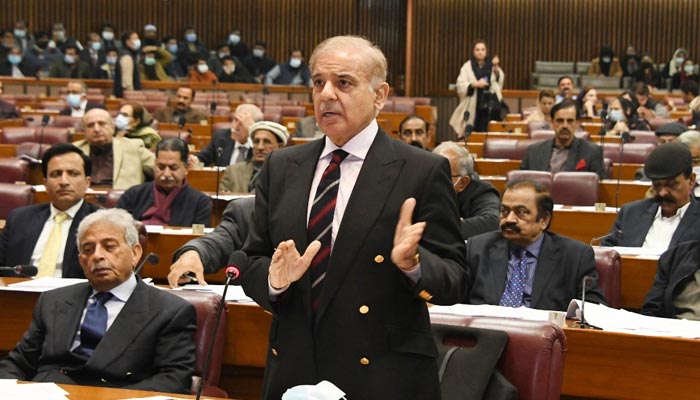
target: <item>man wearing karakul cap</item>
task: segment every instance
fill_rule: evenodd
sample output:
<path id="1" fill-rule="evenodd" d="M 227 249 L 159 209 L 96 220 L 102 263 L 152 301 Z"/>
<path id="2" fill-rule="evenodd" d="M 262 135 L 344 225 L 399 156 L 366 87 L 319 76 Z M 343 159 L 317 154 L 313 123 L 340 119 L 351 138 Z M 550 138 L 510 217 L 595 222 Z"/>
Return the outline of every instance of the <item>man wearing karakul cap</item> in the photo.
<path id="1" fill-rule="evenodd" d="M 676 143 L 669 143 L 658 146 L 649 156 L 644 166 L 644 173 L 652 180 L 652 190 L 654 197 L 625 204 L 620 210 L 608 237 L 602 241 L 602 245 L 653 248 L 665 250 L 669 247 L 684 241 L 700 239 L 700 224 L 697 220 L 700 216 L 700 203 L 691 196 L 691 191 L 695 184 L 695 175 L 692 171 L 691 153 L 686 146 Z"/>
<path id="2" fill-rule="evenodd" d="M 671 143 L 675 143 L 679 135 L 687 131 L 689 129 L 686 125 L 676 122 L 673 122 L 662 125 L 654 132 L 658 138 L 659 144 Z"/>

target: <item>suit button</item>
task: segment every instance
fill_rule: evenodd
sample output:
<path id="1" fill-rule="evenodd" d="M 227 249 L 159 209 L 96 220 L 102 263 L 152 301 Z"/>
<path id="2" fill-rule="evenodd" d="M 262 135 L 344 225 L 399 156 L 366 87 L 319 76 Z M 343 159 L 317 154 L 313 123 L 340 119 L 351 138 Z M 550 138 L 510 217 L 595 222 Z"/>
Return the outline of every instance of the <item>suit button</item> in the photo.
<path id="1" fill-rule="evenodd" d="M 359 312 L 362 314 L 367 314 L 369 311 L 369 307 L 365 305 L 363 305 L 359 308 Z"/>
<path id="2" fill-rule="evenodd" d="M 421 290 L 423 291 L 419 292 L 419 298 L 420 296 L 423 300 L 427 301 L 431 300 L 433 296 L 428 292 L 425 290 Z"/>
<path id="3" fill-rule="evenodd" d="M 126 376 L 131 376 L 133 373 L 130 371 L 126 373 Z"/>
<path id="4" fill-rule="evenodd" d="M 62 369 L 60 370 L 62 374 L 67 375 L 68 375 L 68 372 L 66 370 Z"/>
<path id="5" fill-rule="evenodd" d="M 271 351 L 273 355 L 274 356 L 278 356 L 278 351 L 274 348 L 272 348 Z"/>
<path id="6" fill-rule="evenodd" d="M 100 381 L 103 383 L 107 383 L 107 380 L 103 378 L 100 378 Z"/>
<path id="7" fill-rule="evenodd" d="M 384 261 L 384 257 L 381 255 L 376 255 L 374 259 L 374 262 L 378 264 L 382 263 Z"/>
<path id="8" fill-rule="evenodd" d="M 360 359 L 360 363 L 363 365 L 368 365 L 370 364 L 370 360 L 367 358 L 364 357 Z"/>

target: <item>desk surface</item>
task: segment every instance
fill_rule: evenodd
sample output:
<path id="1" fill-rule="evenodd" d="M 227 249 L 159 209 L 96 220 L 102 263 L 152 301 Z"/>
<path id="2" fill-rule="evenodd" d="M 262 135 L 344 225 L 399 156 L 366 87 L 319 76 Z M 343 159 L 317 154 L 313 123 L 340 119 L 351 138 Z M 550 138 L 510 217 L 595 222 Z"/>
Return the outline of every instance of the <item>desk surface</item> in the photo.
<path id="1" fill-rule="evenodd" d="M 72 400 L 92 400 L 96 399 L 105 400 L 115 400 L 131 398 L 141 398 L 157 396 L 163 396 L 190 399 L 194 399 L 197 397 L 192 395 L 174 394 L 161 392 L 108 388 L 61 384 L 59 386 L 70 393 L 68 397 Z M 209 396 L 202 396 L 202 398 L 215 400 L 221 398 L 216 398 Z"/>

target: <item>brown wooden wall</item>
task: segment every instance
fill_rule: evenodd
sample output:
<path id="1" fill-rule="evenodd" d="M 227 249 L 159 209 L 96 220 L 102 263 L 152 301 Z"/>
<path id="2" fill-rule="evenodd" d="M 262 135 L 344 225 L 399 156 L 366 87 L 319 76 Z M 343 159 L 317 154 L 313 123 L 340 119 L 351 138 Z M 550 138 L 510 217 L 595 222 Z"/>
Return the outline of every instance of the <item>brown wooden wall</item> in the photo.
<path id="1" fill-rule="evenodd" d="M 288 50 L 294 46 L 302 47 L 308 53 L 320 40 L 331 35 L 349 33 L 365 35 L 382 47 L 389 60 L 389 82 L 402 94 L 402 82 L 406 68 L 406 17 L 409 4 L 413 5 L 413 46 L 410 50 L 413 76 L 409 77 L 413 95 L 427 95 L 434 89 L 446 89 L 448 84 L 455 81 L 461 64 L 466 61 L 473 39 L 487 39 L 491 52 L 499 53 L 506 76 L 506 88 L 526 89 L 535 60 L 591 60 L 602 43 L 611 43 L 619 54 L 629 42 L 650 53 L 659 62 L 667 62 L 676 47 L 687 47 L 692 55 L 700 58 L 700 1 L 696 0 L 3 0 L 0 26 L 9 27 L 16 18 L 26 19 L 32 30 L 48 30 L 54 21 L 64 21 L 70 34 L 82 40 L 89 31 L 97 30 L 103 21 L 111 21 L 121 32 L 131 28 L 140 32 L 146 23 L 154 23 L 162 34 L 178 34 L 184 24 L 192 24 L 210 47 L 226 37 L 229 30 L 236 25 L 242 30 L 243 39 L 249 43 L 261 38 L 269 43 L 269 53 L 278 60 L 286 59 Z"/>

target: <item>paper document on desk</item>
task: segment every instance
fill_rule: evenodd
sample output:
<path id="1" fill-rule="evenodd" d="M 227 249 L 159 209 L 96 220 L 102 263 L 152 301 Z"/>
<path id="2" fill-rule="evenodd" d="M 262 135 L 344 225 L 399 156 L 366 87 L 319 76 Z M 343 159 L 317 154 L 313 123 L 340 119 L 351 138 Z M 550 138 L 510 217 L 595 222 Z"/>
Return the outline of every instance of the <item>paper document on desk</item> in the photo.
<path id="1" fill-rule="evenodd" d="M 549 321 L 549 317 L 550 311 L 546 310 L 542 310 L 523 307 L 516 308 L 491 305 L 481 305 L 457 304 L 450 306 L 433 306 L 429 308 L 429 313 L 453 314 L 463 316 L 480 316 L 506 318 L 519 319 L 537 321 Z"/>
<path id="2" fill-rule="evenodd" d="M 253 302 L 253 299 L 247 296 L 244 292 L 242 287 L 234 285 L 229 285 L 225 301 L 240 302 L 242 303 L 247 302 Z M 186 285 L 174 290 L 184 290 L 197 291 L 212 292 L 223 296 L 224 285 L 209 285 L 205 286 L 195 285 Z"/>
<path id="3" fill-rule="evenodd" d="M 67 400 L 69 393 L 54 383 L 26 383 L 18 384 L 16 381 L 12 382 L 7 382 L 13 380 L 3 380 L 0 384 L 0 399 L 25 400 L 34 400 L 38 399 L 45 400 Z"/>
<path id="4" fill-rule="evenodd" d="M 54 289 L 88 281 L 87 279 L 43 277 L 41 278 L 14 283 L 4 287 L 0 287 L 0 290 L 35 292 L 43 292 Z"/>
<path id="5" fill-rule="evenodd" d="M 611 248 L 616 251 L 622 256 L 637 256 L 651 258 L 657 258 L 668 249 L 661 248 L 651 248 L 633 247 L 629 247 L 615 246 Z"/>
<path id="6" fill-rule="evenodd" d="M 607 331 L 641 335 L 688 338 L 693 339 L 700 338 L 700 321 L 663 318 L 646 316 L 624 310 L 618 310 L 602 305 L 586 302 L 585 315 L 586 322 Z M 567 311 L 567 319 L 580 316 L 581 300 L 572 300 Z"/>

